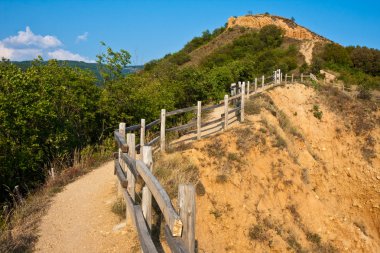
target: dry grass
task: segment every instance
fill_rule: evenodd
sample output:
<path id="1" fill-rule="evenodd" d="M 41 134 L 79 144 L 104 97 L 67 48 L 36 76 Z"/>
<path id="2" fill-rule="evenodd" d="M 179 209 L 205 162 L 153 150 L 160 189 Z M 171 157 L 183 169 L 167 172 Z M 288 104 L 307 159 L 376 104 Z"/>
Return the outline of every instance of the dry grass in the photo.
<path id="1" fill-rule="evenodd" d="M 111 209 L 113 213 L 114 213 L 120 217 L 120 219 L 125 219 L 126 217 L 126 205 L 123 199 L 122 198 L 118 198 L 113 204 Z"/>
<path id="2" fill-rule="evenodd" d="M 262 242 L 268 240 L 269 238 L 267 231 L 268 231 L 268 228 L 262 224 L 258 224 L 251 226 L 251 228 L 249 230 L 249 236 L 251 240 L 256 240 L 260 242 Z"/>
<path id="3" fill-rule="evenodd" d="M 178 153 L 173 153 L 175 154 L 170 154 L 158 156 L 154 164 L 154 168 L 153 170 L 154 174 L 172 199 L 177 197 L 178 188 L 179 184 L 191 184 L 196 185 L 199 180 L 199 169 L 189 158 L 185 157 Z"/>
<path id="4" fill-rule="evenodd" d="M 279 122 L 280 127 L 282 128 L 284 132 L 288 133 L 300 139 L 304 140 L 304 138 L 302 134 L 291 122 L 284 112 L 277 107 L 274 103 L 272 99 L 266 94 L 261 94 L 259 95 L 253 99 L 248 101 L 246 107 L 246 113 L 250 115 L 259 114 L 264 109 L 269 111 L 272 115 L 276 117 Z"/>

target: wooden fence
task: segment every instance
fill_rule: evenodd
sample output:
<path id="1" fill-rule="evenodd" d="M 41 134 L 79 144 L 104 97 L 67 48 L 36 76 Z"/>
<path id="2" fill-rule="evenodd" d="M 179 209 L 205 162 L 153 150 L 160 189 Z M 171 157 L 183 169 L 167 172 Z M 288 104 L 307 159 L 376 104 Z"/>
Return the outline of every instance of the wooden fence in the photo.
<path id="1" fill-rule="evenodd" d="M 176 110 L 168 112 L 164 109 L 161 110 L 160 118 L 146 124 L 145 119 L 141 119 L 141 124 L 126 127 L 126 123 L 120 123 L 119 128 L 113 133 L 120 152 L 115 153 L 115 174 L 118 179 L 118 194 L 123 197 L 126 204 L 126 212 L 127 222 L 132 222 L 137 230 L 143 252 L 158 252 L 151 236 L 152 222 L 152 199 L 154 198 L 164 219 L 165 225 L 165 238 L 172 252 L 195 252 L 195 217 L 196 213 L 195 190 L 193 185 L 180 185 L 178 191 L 179 213 L 175 210 L 167 193 L 153 174 L 153 149 L 165 152 L 167 144 L 166 135 L 171 132 L 185 131 L 196 135 L 190 139 L 200 139 L 207 136 L 201 133 L 210 133 L 210 128 L 215 128 L 219 131 L 227 130 L 232 123 L 237 121 L 244 122 L 245 101 L 252 95 L 260 93 L 275 86 L 298 81 L 303 82 L 307 79 L 314 79 L 314 75 L 283 75 L 280 70 L 276 70 L 273 76 L 256 78 L 252 84 L 252 88 L 250 82 L 240 82 L 231 85 L 231 96 L 225 95 L 224 99 L 217 104 L 213 105 L 202 106 L 202 102 L 198 101 L 196 106 Z M 167 118 L 184 113 L 196 113 L 195 118 L 184 125 L 166 127 Z M 223 112 L 220 117 L 206 122 L 202 122 L 202 114 L 223 107 Z M 139 132 L 140 144 L 136 143 L 136 132 Z M 143 186 L 139 192 L 135 192 L 140 188 L 135 185 Z M 159 132 L 153 131 L 159 127 Z M 141 155 L 137 160 L 137 153 Z"/>

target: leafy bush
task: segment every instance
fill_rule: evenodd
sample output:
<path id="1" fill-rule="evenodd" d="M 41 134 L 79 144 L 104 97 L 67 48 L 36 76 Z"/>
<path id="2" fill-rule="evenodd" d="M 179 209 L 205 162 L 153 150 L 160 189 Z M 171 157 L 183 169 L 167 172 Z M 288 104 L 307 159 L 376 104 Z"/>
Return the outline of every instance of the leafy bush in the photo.
<path id="1" fill-rule="evenodd" d="M 96 85 L 96 78 L 89 72 L 65 66 L 58 65 L 57 61 L 51 60 L 47 65 L 43 65 L 41 60 L 34 61 L 33 66 L 24 71 L 4 59 L 0 64 L 0 120 L 1 124 L 0 139 L 0 170 L 1 192 L 0 201 L 6 198 L 4 186 L 8 186 L 12 189 L 17 185 L 22 185 L 24 189 L 28 188 L 32 189 L 43 183 L 46 172 L 43 170 L 44 166 L 50 166 L 55 157 L 66 155 L 70 156 L 72 152 L 98 140 L 102 128 L 97 113 L 100 90 Z M 70 165 L 69 158 L 66 164 Z"/>
<path id="2" fill-rule="evenodd" d="M 321 110 L 320 112 L 319 105 L 314 105 L 312 110 L 313 114 L 314 117 L 320 120 L 322 119 L 323 113 Z"/>

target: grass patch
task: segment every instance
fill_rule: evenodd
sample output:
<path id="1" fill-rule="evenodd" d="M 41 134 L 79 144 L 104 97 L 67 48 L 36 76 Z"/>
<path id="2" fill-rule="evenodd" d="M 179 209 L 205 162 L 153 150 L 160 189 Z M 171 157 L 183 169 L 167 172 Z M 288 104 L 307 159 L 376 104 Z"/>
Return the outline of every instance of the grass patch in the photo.
<path id="1" fill-rule="evenodd" d="M 221 184 L 226 183 L 228 179 L 228 176 L 224 174 L 220 174 L 216 176 L 216 183 Z"/>
<path id="2" fill-rule="evenodd" d="M 268 240 L 269 237 L 267 232 L 268 228 L 262 224 L 258 224 L 251 226 L 249 230 L 249 237 L 251 240 L 255 240 L 261 242 Z"/>
<path id="3" fill-rule="evenodd" d="M 120 217 L 121 219 L 125 219 L 126 217 L 126 205 L 122 198 L 118 198 L 113 204 L 111 208 L 111 211 Z"/>
<path id="4" fill-rule="evenodd" d="M 310 183 L 309 178 L 309 174 L 308 169 L 304 168 L 303 168 L 301 172 L 301 178 L 302 182 L 306 183 L 304 184 L 308 184 Z"/>
<path id="5" fill-rule="evenodd" d="M 320 120 L 322 119 L 323 113 L 324 112 L 320 111 L 319 105 L 315 105 L 317 104 L 313 105 L 313 107 L 311 111 L 312 112 L 314 117 Z"/>
<path id="6" fill-rule="evenodd" d="M 226 145 L 222 143 L 224 142 L 218 137 L 216 137 L 212 139 L 211 142 L 204 146 L 209 155 L 214 157 L 220 159 L 226 156 Z"/>
<path id="7" fill-rule="evenodd" d="M 236 153 L 228 153 L 227 158 L 229 161 L 234 161 L 239 162 L 241 161 L 241 157 Z"/>
<path id="8" fill-rule="evenodd" d="M 372 159 L 376 158 L 377 157 L 375 149 L 376 140 L 370 135 L 369 135 L 365 138 L 365 142 L 361 149 L 361 152 L 364 159 L 371 164 L 372 164 Z"/>
<path id="9" fill-rule="evenodd" d="M 173 153 L 175 154 L 170 154 L 159 156 L 158 157 L 154 164 L 154 174 L 172 199 L 177 197 L 178 189 L 179 184 L 191 184 L 196 185 L 199 180 L 199 170 L 197 166 L 187 157 L 185 157 L 177 153 Z"/>
<path id="10" fill-rule="evenodd" d="M 321 238 L 318 234 L 310 232 L 307 232 L 306 235 L 306 239 L 311 242 L 315 244 L 318 244 L 318 246 L 321 242 Z"/>
<path id="11" fill-rule="evenodd" d="M 308 251 L 303 250 L 302 246 L 301 245 L 298 241 L 294 235 L 289 235 L 286 239 L 287 244 L 296 252 L 299 253 L 303 253 Z"/>
<path id="12" fill-rule="evenodd" d="M 222 215 L 221 211 L 217 209 L 214 209 L 210 211 L 210 214 L 214 215 L 215 219 L 217 219 L 221 217 Z"/>

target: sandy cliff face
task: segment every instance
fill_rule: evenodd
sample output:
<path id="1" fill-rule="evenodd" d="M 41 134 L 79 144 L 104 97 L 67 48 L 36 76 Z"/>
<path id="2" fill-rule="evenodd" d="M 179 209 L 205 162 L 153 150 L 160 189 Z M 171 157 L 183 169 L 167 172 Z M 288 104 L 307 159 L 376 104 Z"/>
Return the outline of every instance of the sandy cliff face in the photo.
<path id="1" fill-rule="evenodd" d="M 267 25 L 275 25 L 282 28 L 285 32 L 285 36 L 288 37 L 300 40 L 328 41 L 324 38 L 316 34 L 305 28 L 298 25 L 290 20 L 281 17 L 266 15 L 254 15 L 256 16 L 249 15 L 251 16 L 230 17 L 228 21 L 228 28 L 230 28 L 238 26 L 259 29 Z"/>

